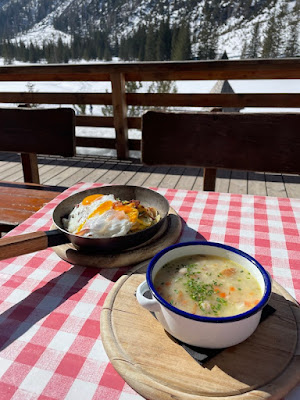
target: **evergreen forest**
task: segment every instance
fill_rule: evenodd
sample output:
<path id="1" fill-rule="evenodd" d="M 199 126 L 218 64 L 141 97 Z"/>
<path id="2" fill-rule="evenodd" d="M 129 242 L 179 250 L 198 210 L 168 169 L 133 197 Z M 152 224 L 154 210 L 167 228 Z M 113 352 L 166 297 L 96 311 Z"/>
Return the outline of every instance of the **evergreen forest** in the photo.
<path id="1" fill-rule="evenodd" d="M 87 7 L 81 10 L 80 19 L 77 10 L 72 8 L 66 13 L 54 19 L 53 25 L 57 30 L 68 31 L 70 41 L 63 41 L 61 37 L 55 41 L 41 41 L 27 42 L 15 39 L 12 29 L 7 23 L 0 24 L 0 57 L 3 57 L 5 64 L 9 64 L 14 60 L 33 63 L 41 62 L 54 63 L 67 63 L 71 60 L 99 60 L 110 61 L 114 56 L 124 61 L 176 61 L 196 59 L 203 60 L 211 60 L 222 57 L 223 50 L 218 47 L 219 35 L 219 28 L 222 23 L 226 22 L 233 12 L 233 8 L 216 8 L 216 1 L 203 0 L 203 6 L 201 10 L 201 21 L 196 30 L 191 17 L 170 22 L 170 14 L 160 18 L 164 13 L 165 2 L 151 0 L 150 4 L 155 3 L 160 16 L 141 22 L 133 29 L 127 33 L 117 32 L 111 28 L 127 19 L 116 13 L 119 7 L 132 7 L 128 12 L 133 12 L 134 5 L 138 5 L 139 1 L 126 2 L 110 0 L 102 3 L 101 13 L 106 16 L 105 24 L 101 24 L 101 29 L 94 27 L 92 18 L 93 14 L 91 7 L 97 1 L 92 1 Z M 283 0 L 281 7 L 274 8 L 263 31 L 260 22 L 249 24 L 251 28 L 250 40 L 244 41 L 238 58 L 265 58 L 296 57 L 300 56 L 299 33 L 299 20 L 294 18 L 288 21 L 288 15 L 289 0 Z M 241 0 L 228 2 L 235 7 L 236 17 L 251 18 L 261 12 L 263 5 L 269 4 L 271 0 L 256 0 L 256 8 L 251 7 L 252 1 Z M 51 10 L 51 1 L 43 0 L 38 3 L 44 7 L 38 7 L 36 19 L 45 17 Z M 199 2 L 195 0 L 190 0 L 185 3 L 189 6 L 186 12 L 191 11 Z M 297 1 L 294 10 L 294 15 L 300 14 L 300 1 Z M 19 15 L 12 14 L 13 26 L 17 26 Z M 15 4 L 20 7 L 27 0 L 23 0 Z M 26 19 L 28 26 L 33 14 L 28 14 L 32 16 Z M 178 3 L 178 10 L 181 3 L 174 1 L 174 8 Z M 0 23 L 2 15 L 0 12 Z"/>

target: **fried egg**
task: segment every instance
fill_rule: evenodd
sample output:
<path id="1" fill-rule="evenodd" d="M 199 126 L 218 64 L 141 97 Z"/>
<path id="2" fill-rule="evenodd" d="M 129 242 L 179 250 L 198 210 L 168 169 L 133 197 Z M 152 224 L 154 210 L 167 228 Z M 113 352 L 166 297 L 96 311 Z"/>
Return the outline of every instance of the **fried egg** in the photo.
<path id="1" fill-rule="evenodd" d="M 127 234 L 138 219 L 138 211 L 133 203 L 123 204 L 115 199 L 114 195 L 107 195 L 95 194 L 85 198 L 73 209 L 68 218 L 64 219 L 63 222 L 65 229 L 71 233 L 86 237 L 104 238 L 111 237 L 122 236 Z"/>

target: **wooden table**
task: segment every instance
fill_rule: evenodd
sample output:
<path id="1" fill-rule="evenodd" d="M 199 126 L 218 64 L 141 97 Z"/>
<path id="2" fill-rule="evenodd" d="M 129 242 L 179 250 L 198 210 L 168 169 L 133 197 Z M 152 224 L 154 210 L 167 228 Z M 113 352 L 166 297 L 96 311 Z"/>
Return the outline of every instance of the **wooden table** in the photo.
<path id="1" fill-rule="evenodd" d="M 0 181 L 0 232 L 7 232 L 27 219 L 41 208 L 47 203 L 54 199 L 54 198 L 66 188 L 51 186 L 45 186 L 36 184 L 11 182 L 5 181 Z"/>
<path id="2" fill-rule="evenodd" d="M 131 270 L 131 266 L 110 269 L 109 261 L 98 268 L 88 268 L 83 265 L 71 265 L 63 260 L 51 249 L 6 260 L 0 262 L 0 398 L 7 399 L 96 399 L 138 400 L 143 398 L 126 383 L 113 367 L 103 347 L 101 335 L 100 316 L 106 299 L 118 279 Z M 299 262 L 300 258 L 300 199 L 293 199 L 158 188 L 157 190 L 169 200 L 171 206 L 185 222 L 180 240 L 208 240 L 221 242 L 237 247 L 255 257 L 284 289 L 299 302 L 300 296 Z M 89 183 L 80 183 L 70 188 L 51 201 L 7 235 L 50 229 L 53 208 L 63 199 L 77 191 L 101 185 Z M 299 400 L 299 386 L 286 395 L 286 400 Z"/>

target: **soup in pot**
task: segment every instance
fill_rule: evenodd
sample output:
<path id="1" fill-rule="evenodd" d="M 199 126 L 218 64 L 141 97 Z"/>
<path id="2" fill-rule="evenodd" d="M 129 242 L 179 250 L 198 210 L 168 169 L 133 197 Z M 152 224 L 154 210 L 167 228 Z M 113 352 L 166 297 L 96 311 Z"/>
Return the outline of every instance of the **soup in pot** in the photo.
<path id="1" fill-rule="evenodd" d="M 217 317 L 223 317 L 236 315 L 244 312 L 254 307 L 261 299 L 263 294 L 260 286 L 257 280 L 247 269 L 236 263 L 226 258 L 216 256 L 204 255 L 193 255 L 179 258 L 168 263 L 159 270 L 154 279 L 154 286 L 158 293 L 168 302 L 177 308 L 189 313 L 202 316 Z"/>

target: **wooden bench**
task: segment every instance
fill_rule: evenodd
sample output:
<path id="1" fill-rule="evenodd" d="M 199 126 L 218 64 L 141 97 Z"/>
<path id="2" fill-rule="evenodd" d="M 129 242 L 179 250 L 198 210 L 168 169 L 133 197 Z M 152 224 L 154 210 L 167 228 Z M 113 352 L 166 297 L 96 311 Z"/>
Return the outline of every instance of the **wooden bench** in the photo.
<path id="1" fill-rule="evenodd" d="M 75 113 L 73 109 L 69 108 L 48 109 L 20 108 L 2 108 L 0 111 L 0 151 L 20 153 L 25 183 L 5 182 L 0 182 L 0 232 L 6 232 L 13 228 L 22 222 L 48 202 L 58 195 L 65 188 L 40 185 L 37 155 L 60 155 L 66 157 L 70 157 L 76 155 L 75 140 Z"/>
<path id="2" fill-rule="evenodd" d="M 174 113 L 149 111 L 142 116 L 142 162 L 147 165 L 162 165 L 195 166 L 204 168 L 204 179 L 203 190 L 215 191 L 216 168 L 262 172 L 300 174 L 300 137 L 299 133 L 300 119 L 300 113 L 217 113 L 206 112 L 192 113 L 186 112 Z"/>

